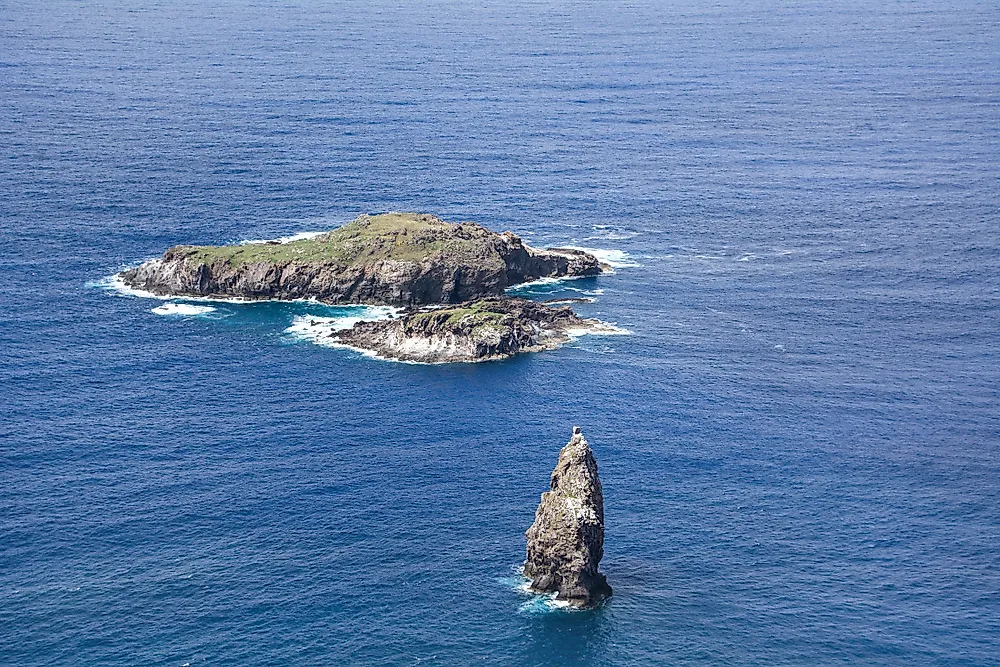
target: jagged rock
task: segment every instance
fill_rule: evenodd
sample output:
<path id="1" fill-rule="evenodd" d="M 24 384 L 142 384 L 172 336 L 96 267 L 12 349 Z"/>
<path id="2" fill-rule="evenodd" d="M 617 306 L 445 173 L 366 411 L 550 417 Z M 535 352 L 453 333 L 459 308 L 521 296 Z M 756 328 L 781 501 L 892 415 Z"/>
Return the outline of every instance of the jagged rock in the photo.
<path id="1" fill-rule="evenodd" d="M 505 358 L 521 352 L 531 352 L 554 348 L 570 339 L 572 333 L 587 331 L 610 331 L 615 329 L 599 321 L 579 318 L 570 307 L 554 308 L 521 298 L 491 297 L 446 308 L 412 313 L 388 320 L 358 322 L 352 328 L 334 332 L 330 335 L 340 343 L 356 348 L 374 352 L 377 356 L 388 359 L 429 363 L 486 361 Z"/>
<path id="2" fill-rule="evenodd" d="M 550 491 L 543 493 L 532 526 L 526 531 L 527 551 L 524 573 L 531 581 L 531 588 L 539 592 L 556 593 L 556 599 L 563 600 L 576 607 L 592 609 L 613 593 L 598 565 L 603 555 L 604 527 L 603 495 L 595 458 L 579 427 L 574 427 L 573 436 L 560 452 L 558 462 L 551 476 Z"/>
<path id="3" fill-rule="evenodd" d="M 160 295 L 230 297 L 249 299 L 313 299 L 332 304 L 358 303 L 409 307 L 441 303 L 458 303 L 472 299 L 503 294 L 506 287 L 544 277 L 597 275 L 607 268 L 589 253 L 567 248 L 540 250 L 527 246 L 513 232 L 496 233 L 474 223 L 451 224 L 433 216 L 413 213 L 390 213 L 373 216 L 364 215 L 337 229 L 308 239 L 223 246 L 174 246 L 161 257 L 119 274 L 125 285 Z"/>

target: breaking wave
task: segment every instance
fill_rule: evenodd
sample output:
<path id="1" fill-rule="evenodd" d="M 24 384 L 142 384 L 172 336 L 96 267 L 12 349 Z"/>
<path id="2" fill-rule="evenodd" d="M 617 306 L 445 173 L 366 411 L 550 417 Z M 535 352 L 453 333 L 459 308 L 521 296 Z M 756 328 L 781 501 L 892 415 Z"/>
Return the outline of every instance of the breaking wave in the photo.
<path id="1" fill-rule="evenodd" d="M 575 340 L 585 335 L 609 336 L 610 335 L 632 335 L 633 331 L 616 326 L 614 323 L 605 322 L 598 320 L 589 320 L 595 325 L 587 328 L 571 328 L 566 330 L 566 334 L 572 339 Z"/>
<path id="2" fill-rule="evenodd" d="M 168 302 L 150 310 L 156 314 L 170 316 L 196 316 L 205 314 L 216 311 L 216 308 L 208 306 L 201 306 L 192 304 Z"/>
<path id="3" fill-rule="evenodd" d="M 271 302 L 282 303 L 322 303 L 313 298 L 287 299 L 249 299 L 240 297 L 182 295 L 163 295 L 127 286 L 119 273 L 94 281 L 86 283 L 86 287 L 108 290 L 122 296 L 157 299 L 163 301 L 172 301 L 176 300 L 231 304 L 247 304 Z"/>
<path id="4" fill-rule="evenodd" d="M 290 326 L 284 332 L 294 338 L 329 347 L 349 347 L 333 340 L 331 336 L 334 332 L 349 329 L 359 322 L 389 319 L 398 313 L 400 309 L 388 306 L 349 306 L 343 308 L 345 314 L 332 316 L 322 316 L 306 314 L 294 317 Z"/>
<path id="5" fill-rule="evenodd" d="M 520 573 L 520 566 L 517 566 L 511 576 L 499 578 L 498 582 L 504 586 L 527 598 L 517 606 L 520 613 L 535 614 L 569 611 L 578 611 L 573 607 L 568 602 L 556 599 L 556 593 L 539 593 L 530 589 L 530 581 Z"/>
<path id="6" fill-rule="evenodd" d="M 530 291 L 537 291 L 542 288 L 542 293 L 551 292 L 557 290 L 568 289 L 578 290 L 565 286 L 565 282 L 594 277 L 592 276 L 564 276 L 560 277 L 545 277 L 511 286 L 504 291 L 509 294 Z"/>
<path id="7" fill-rule="evenodd" d="M 164 295 L 157 295 L 151 292 L 130 287 L 124 283 L 120 273 L 117 273 L 95 281 L 88 282 L 86 286 L 115 292 L 120 295 L 163 300 L 170 300 L 176 297 Z"/>
<path id="8" fill-rule="evenodd" d="M 597 224 L 592 226 L 593 234 L 582 239 L 585 240 L 625 240 L 633 238 L 640 234 L 636 231 L 616 228 L 610 225 Z"/>
<path id="9" fill-rule="evenodd" d="M 545 278 L 527 283 L 519 284 L 508 288 L 504 291 L 511 296 L 550 296 L 565 292 L 573 292 L 588 297 L 600 296 L 604 294 L 604 288 L 584 289 L 565 284 L 564 279 Z"/>
<path id="10" fill-rule="evenodd" d="M 597 259 L 613 268 L 630 268 L 641 267 L 642 265 L 635 261 L 628 252 L 617 249 L 602 249 L 569 245 L 564 247 L 584 251 L 596 257 Z"/>

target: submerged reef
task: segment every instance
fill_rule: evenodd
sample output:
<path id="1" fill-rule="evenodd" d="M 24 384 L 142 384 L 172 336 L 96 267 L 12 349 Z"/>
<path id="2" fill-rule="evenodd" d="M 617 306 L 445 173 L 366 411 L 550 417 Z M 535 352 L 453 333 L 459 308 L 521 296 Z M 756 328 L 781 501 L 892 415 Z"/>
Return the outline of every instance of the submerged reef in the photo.
<path id="1" fill-rule="evenodd" d="M 161 256 L 119 274 L 126 286 L 160 295 L 262 299 L 312 299 L 331 304 L 371 304 L 410 308 L 430 304 L 459 303 L 484 297 L 502 295 L 507 287 L 546 277 L 595 276 L 608 268 L 588 253 L 569 248 L 533 249 L 511 232 L 497 233 L 475 223 L 449 223 L 431 215 L 412 213 L 387 213 L 373 216 L 363 215 L 339 228 L 311 238 L 220 246 L 174 246 Z"/>
<path id="2" fill-rule="evenodd" d="M 357 322 L 352 328 L 331 333 L 331 337 L 341 344 L 372 352 L 379 357 L 387 359 L 428 363 L 487 361 L 506 358 L 519 353 L 551 349 L 570 340 L 573 334 L 614 329 L 599 321 L 579 318 L 570 307 L 555 308 L 521 298 L 493 297 L 463 303 L 456 306 L 408 313 L 395 319 Z"/>
<path id="3" fill-rule="evenodd" d="M 603 495 L 595 457 L 580 428 L 574 427 L 572 438 L 560 451 L 558 462 L 551 475 L 550 490 L 542 494 L 533 525 L 526 531 L 527 547 L 524 575 L 531 580 L 531 588 L 537 592 L 555 593 L 555 598 L 578 608 L 594 608 L 613 593 L 604 576 L 597 569 L 603 555 L 604 533 L 604 516 Z"/>

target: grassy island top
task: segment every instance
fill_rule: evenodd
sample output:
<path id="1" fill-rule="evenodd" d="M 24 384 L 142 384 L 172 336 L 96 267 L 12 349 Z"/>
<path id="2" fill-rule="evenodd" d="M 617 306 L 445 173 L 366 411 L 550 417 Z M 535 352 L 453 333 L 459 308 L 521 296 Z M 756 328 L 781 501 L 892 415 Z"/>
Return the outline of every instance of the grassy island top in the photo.
<path id="1" fill-rule="evenodd" d="M 494 254 L 489 240 L 496 234 L 474 223 L 450 223 L 428 214 L 391 212 L 372 216 L 364 215 L 338 228 L 315 237 L 282 243 L 271 242 L 221 246 L 178 246 L 170 250 L 173 255 L 208 264 L 224 261 L 232 265 L 255 263 L 319 262 L 349 266 L 387 259 L 402 261 L 418 262 L 432 255 L 481 262 Z"/>
<path id="2" fill-rule="evenodd" d="M 509 311 L 494 299 L 487 299 L 459 305 L 454 307 L 441 308 L 425 312 L 419 312 L 410 316 L 414 323 L 432 322 L 437 325 L 454 326 L 466 318 L 472 318 L 466 322 L 474 326 L 498 323 L 509 316 Z"/>

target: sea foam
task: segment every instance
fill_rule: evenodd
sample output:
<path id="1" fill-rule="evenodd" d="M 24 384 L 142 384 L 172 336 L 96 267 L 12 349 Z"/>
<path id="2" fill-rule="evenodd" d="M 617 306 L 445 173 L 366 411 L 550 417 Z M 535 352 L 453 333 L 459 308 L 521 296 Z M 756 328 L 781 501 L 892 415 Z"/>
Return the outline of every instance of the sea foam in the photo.
<path id="1" fill-rule="evenodd" d="M 557 592 L 551 593 L 540 593 L 531 589 L 529 579 L 520 574 L 518 566 L 517 573 L 510 576 L 501 578 L 497 581 L 528 599 L 522 602 L 518 607 L 519 613 L 537 614 L 566 611 L 579 611 L 568 602 L 556 599 Z"/>
<path id="2" fill-rule="evenodd" d="M 602 262 L 614 268 L 630 268 L 641 267 L 642 265 L 635 261 L 628 252 L 618 249 L 604 249 L 567 245 L 562 247 L 569 248 L 586 252 L 592 255 Z"/>
<path id="3" fill-rule="evenodd" d="M 630 239 L 639 235 L 638 231 L 620 229 L 610 225 L 596 224 L 591 226 L 595 234 L 586 237 L 582 240 L 600 240 L 609 241 Z"/>
<path id="4" fill-rule="evenodd" d="M 600 336 L 617 335 L 632 335 L 633 331 L 616 326 L 614 323 L 609 323 L 598 320 L 590 320 L 594 323 L 592 327 L 580 328 L 570 328 L 566 329 L 566 334 L 572 339 L 577 339 L 585 335 L 596 335 Z"/>
<path id="5" fill-rule="evenodd" d="M 123 296 L 157 299 L 163 301 L 172 301 L 177 300 L 232 304 L 248 304 L 268 302 L 293 303 L 321 303 L 314 298 L 282 299 L 251 299 L 240 297 L 208 296 L 159 294 L 131 287 L 125 283 L 119 272 L 115 274 L 95 281 L 88 282 L 85 286 L 111 291 Z"/>
<path id="6" fill-rule="evenodd" d="M 538 278 L 538 279 L 517 284 L 507 288 L 506 291 L 510 292 L 522 289 L 529 289 L 548 286 L 561 286 L 564 282 L 593 277 L 591 276 L 575 276 L 547 277 Z"/>
<path id="7" fill-rule="evenodd" d="M 120 295 L 163 300 L 168 300 L 176 298 L 168 295 L 158 295 L 151 292 L 134 288 L 126 285 L 120 273 L 117 273 L 89 283 L 85 284 L 89 287 L 97 288 L 115 292 Z"/>
<path id="8" fill-rule="evenodd" d="M 334 332 L 352 328 L 357 323 L 363 321 L 371 321 L 388 319 L 398 313 L 400 309 L 388 306 L 352 306 L 344 308 L 345 314 L 334 316 L 321 316 L 308 314 L 294 317 L 291 324 L 284 332 L 294 338 L 329 347 L 349 347 L 335 341 L 331 336 Z"/>
<path id="9" fill-rule="evenodd" d="M 216 308 L 208 306 L 201 306 L 192 304 L 168 302 L 152 309 L 151 312 L 161 315 L 172 316 L 196 316 L 205 314 L 216 311 Z"/>

